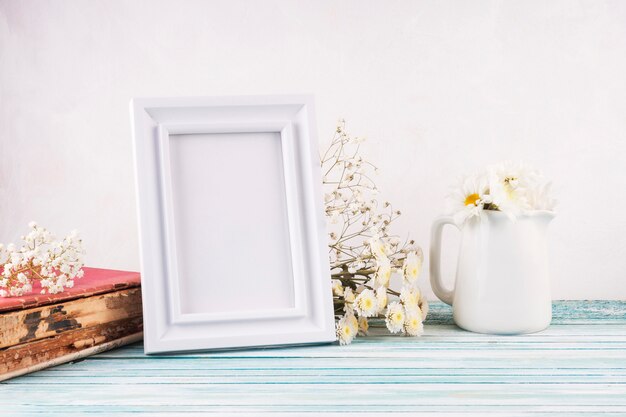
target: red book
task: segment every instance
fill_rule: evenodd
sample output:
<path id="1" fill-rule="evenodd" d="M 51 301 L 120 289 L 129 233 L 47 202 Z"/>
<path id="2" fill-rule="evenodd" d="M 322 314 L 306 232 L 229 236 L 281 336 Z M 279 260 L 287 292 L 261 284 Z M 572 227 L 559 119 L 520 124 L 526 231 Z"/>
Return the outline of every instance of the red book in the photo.
<path id="1" fill-rule="evenodd" d="M 74 286 L 71 288 L 66 288 L 63 293 L 51 294 L 40 294 L 41 288 L 37 281 L 33 282 L 33 290 L 30 294 L 19 297 L 0 297 L 0 313 L 21 309 L 30 308 L 68 301 L 127 288 L 140 287 L 140 273 L 134 272 L 83 267 L 84 275 L 82 278 L 74 280 Z"/>
<path id="2" fill-rule="evenodd" d="M 84 278 L 76 279 L 74 287 L 57 294 L 40 294 L 40 285 L 33 285 L 33 293 L 20 297 L 0 298 L 0 381 L 47 367 L 71 361 L 120 346 L 141 340 L 143 327 L 140 280 L 140 273 L 84 267 Z"/>

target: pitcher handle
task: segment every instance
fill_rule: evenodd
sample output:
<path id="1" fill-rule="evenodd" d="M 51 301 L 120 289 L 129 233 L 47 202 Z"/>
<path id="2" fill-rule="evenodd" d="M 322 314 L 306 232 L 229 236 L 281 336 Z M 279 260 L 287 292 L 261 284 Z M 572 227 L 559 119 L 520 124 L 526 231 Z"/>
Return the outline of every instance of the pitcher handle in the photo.
<path id="1" fill-rule="evenodd" d="M 443 229 L 445 225 L 450 224 L 458 228 L 458 226 L 451 217 L 440 217 L 434 221 L 431 230 L 431 241 L 429 258 L 430 262 L 430 280 L 433 291 L 437 297 L 447 304 L 452 305 L 454 296 L 454 289 L 446 289 L 441 278 L 441 270 L 440 266 L 441 262 L 441 245 Z"/>

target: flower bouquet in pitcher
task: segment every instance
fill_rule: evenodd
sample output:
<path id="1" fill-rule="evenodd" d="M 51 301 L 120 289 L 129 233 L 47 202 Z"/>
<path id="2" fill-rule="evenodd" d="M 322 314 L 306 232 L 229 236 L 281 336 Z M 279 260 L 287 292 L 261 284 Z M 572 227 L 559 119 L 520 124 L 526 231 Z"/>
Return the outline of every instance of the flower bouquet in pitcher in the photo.
<path id="1" fill-rule="evenodd" d="M 432 226 L 430 261 L 431 284 L 434 292 L 441 300 L 453 306 L 454 321 L 461 327 L 467 330 L 484 333 L 507 334 L 529 333 L 545 329 L 551 322 L 551 303 L 546 236 L 547 226 L 554 217 L 555 200 L 551 196 L 550 185 L 538 171 L 520 163 L 505 162 L 488 168 L 480 173 L 466 176 L 448 197 L 448 215 L 437 219 Z M 443 286 L 440 271 L 441 236 L 443 228 L 447 224 L 455 225 L 462 232 L 454 290 Z"/>

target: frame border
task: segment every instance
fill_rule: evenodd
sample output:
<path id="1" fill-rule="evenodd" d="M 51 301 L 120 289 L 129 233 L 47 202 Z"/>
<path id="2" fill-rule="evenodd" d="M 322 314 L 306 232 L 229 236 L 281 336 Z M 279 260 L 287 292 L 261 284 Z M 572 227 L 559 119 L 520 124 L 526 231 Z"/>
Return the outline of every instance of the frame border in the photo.
<path id="1" fill-rule="evenodd" d="M 145 336 L 144 348 L 146 353 L 232 348 L 240 347 L 331 342 L 335 340 L 334 315 L 330 285 L 326 237 L 316 136 L 312 124 L 314 120 L 313 100 L 312 96 L 245 96 L 239 97 L 171 98 L 140 98 L 131 100 L 140 235 Z M 170 135 L 205 133 L 240 133 L 266 132 L 280 133 L 293 275 L 294 307 L 272 310 L 181 314 L 178 275 L 169 154 Z M 241 323 L 254 323 L 256 334 L 250 332 L 250 326 Z M 266 329 L 266 334 L 258 333 L 259 328 Z"/>

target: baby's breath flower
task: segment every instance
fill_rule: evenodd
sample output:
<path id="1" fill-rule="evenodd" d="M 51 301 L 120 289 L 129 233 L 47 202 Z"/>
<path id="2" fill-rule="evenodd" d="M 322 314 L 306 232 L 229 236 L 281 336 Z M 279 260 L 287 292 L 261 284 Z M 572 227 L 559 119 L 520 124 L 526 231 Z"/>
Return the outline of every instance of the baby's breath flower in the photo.
<path id="1" fill-rule="evenodd" d="M 0 244 L 0 266 L 2 273 L 0 296 L 21 296 L 33 291 L 33 281 L 39 281 L 41 294 L 62 292 L 66 288 L 73 287 L 75 278 L 80 278 L 84 275 L 82 270 L 84 253 L 82 242 L 76 231 L 73 231 L 61 241 L 55 241 L 49 231 L 33 222 L 29 222 L 31 231 L 22 238 L 24 245 L 18 249 L 14 244 L 9 244 L 5 248 Z"/>
<path id="2" fill-rule="evenodd" d="M 376 197 L 379 191 L 372 179 L 377 171 L 376 167 L 361 156 L 358 151 L 361 138 L 352 137 L 346 130 L 344 120 L 339 120 L 334 137 L 329 147 L 321 156 L 324 184 L 326 188 L 324 198 L 326 216 L 328 220 L 329 251 L 333 276 L 341 279 L 333 279 L 332 284 L 336 318 L 337 338 L 341 344 L 349 344 L 356 335 L 368 334 L 368 317 L 385 317 L 389 329 L 394 333 L 417 334 L 410 322 L 404 324 L 410 308 L 417 310 L 419 305 L 428 305 L 421 302 L 419 291 L 414 292 L 412 301 L 396 301 L 389 304 L 389 297 L 399 295 L 389 287 L 392 275 L 401 271 L 405 284 L 413 286 L 420 273 L 422 258 L 422 251 L 410 240 L 402 244 L 399 238 L 390 233 L 390 225 L 401 213 L 388 202 L 379 202 Z"/>

